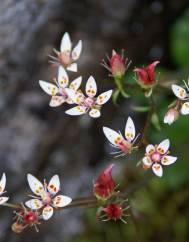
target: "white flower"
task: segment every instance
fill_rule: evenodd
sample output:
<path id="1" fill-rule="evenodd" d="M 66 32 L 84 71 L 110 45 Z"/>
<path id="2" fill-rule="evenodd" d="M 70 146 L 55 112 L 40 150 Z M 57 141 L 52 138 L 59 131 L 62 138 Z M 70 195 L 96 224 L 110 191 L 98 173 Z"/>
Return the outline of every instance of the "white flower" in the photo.
<path id="1" fill-rule="evenodd" d="M 188 83 L 187 85 L 184 81 L 186 88 L 186 90 L 183 88 L 177 85 L 173 84 L 172 86 L 172 90 L 176 97 L 180 99 L 181 101 L 185 101 L 184 102 L 182 105 L 181 110 L 181 114 L 185 115 L 189 114 L 189 101 L 186 100 L 189 100 L 189 81 L 188 79 Z"/>
<path id="2" fill-rule="evenodd" d="M 36 178 L 32 175 L 28 173 L 27 178 L 30 187 L 32 191 L 38 197 L 34 196 L 31 197 L 34 197 L 26 202 L 25 203 L 28 208 L 36 210 L 42 208 L 42 216 L 44 220 L 48 220 L 53 214 L 53 208 L 65 207 L 66 206 L 71 203 L 72 199 L 69 197 L 61 195 L 55 195 L 59 192 L 60 188 L 60 181 L 58 175 L 54 175 L 50 180 L 48 186 L 44 180 L 44 185 Z"/>
<path id="3" fill-rule="evenodd" d="M 164 123 L 166 123 L 170 125 L 179 117 L 179 113 L 177 109 L 173 108 L 170 108 L 165 115 L 164 119 Z"/>
<path id="4" fill-rule="evenodd" d="M 69 79 L 67 74 L 65 70 L 61 65 L 58 70 L 58 80 L 55 80 L 55 84 L 50 83 L 42 80 L 39 81 L 39 84 L 44 91 L 51 96 L 52 96 L 51 100 L 49 104 L 52 107 L 56 107 L 66 102 L 70 104 L 72 104 L 73 103 L 71 99 L 68 96 L 66 92 L 65 88 L 69 87 L 71 89 L 75 92 L 77 92 L 80 86 L 82 81 L 82 77 L 79 77 L 74 80 L 69 84 Z"/>
<path id="5" fill-rule="evenodd" d="M 6 184 L 6 176 L 4 172 L 0 181 L 0 205 L 1 205 L 8 201 L 9 199 L 9 197 L 2 196 L 3 193 L 4 195 L 5 191 L 4 191 Z"/>
<path id="6" fill-rule="evenodd" d="M 51 56 L 50 54 L 50 58 L 53 59 L 49 62 L 56 64 L 59 64 L 63 66 L 68 70 L 70 71 L 77 72 L 77 64 L 74 62 L 78 60 L 82 50 L 82 42 L 83 41 L 79 40 L 76 46 L 72 49 L 72 42 L 71 42 L 69 34 L 66 32 L 63 36 L 62 38 L 60 47 L 60 51 L 58 51 L 54 49 L 54 51 L 57 56 L 58 57 Z"/>
<path id="7" fill-rule="evenodd" d="M 172 156 L 168 155 L 169 153 L 169 149 L 170 143 L 169 139 L 164 139 L 160 144 L 155 146 L 151 144 L 149 144 L 146 148 L 146 153 L 144 158 L 143 159 L 143 167 L 144 169 L 148 169 L 152 167 L 152 172 L 153 170 L 154 174 L 160 177 L 162 177 L 163 173 L 163 170 L 162 165 L 166 166 L 175 163 L 177 159 L 177 157 Z"/>
<path id="8" fill-rule="evenodd" d="M 66 89 L 66 91 L 71 100 L 76 104 L 78 104 L 79 105 L 66 111 L 65 113 L 71 115 L 81 115 L 88 112 L 91 117 L 96 118 L 100 117 L 101 113 L 100 110 L 102 105 L 106 103 L 110 98 L 112 94 L 112 90 L 107 91 L 101 94 L 97 97 L 95 97 L 97 92 L 97 87 L 95 79 L 91 76 L 90 76 L 86 84 L 86 92 L 87 96 L 86 96 L 81 92 L 76 93 L 71 89 Z"/>
<path id="9" fill-rule="evenodd" d="M 109 128 L 105 127 L 103 127 L 103 131 L 107 139 L 108 139 L 112 146 L 120 150 L 118 152 L 114 152 L 111 154 L 117 154 L 117 156 L 115 157 L 123 156 L 127 154 L 132 152 L 133 148 L 134 149 L 138 147 L 133 147 L 133 145 L 138 137 L 139 135 L 136 136 L 135 126 L 133 120 L 129 117 L 128 117 L 125 128 L 125 139 L 119 131 L 119 133 Z"/>

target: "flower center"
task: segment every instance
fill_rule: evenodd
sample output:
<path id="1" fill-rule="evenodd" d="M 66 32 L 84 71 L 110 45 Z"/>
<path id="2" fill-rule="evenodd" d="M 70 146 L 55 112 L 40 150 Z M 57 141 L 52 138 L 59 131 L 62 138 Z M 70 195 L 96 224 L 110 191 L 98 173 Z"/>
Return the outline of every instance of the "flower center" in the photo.
<path id="1" fill-rule="evenodd" d="M 52 200 L 51 194 L 49 192 L 45 192 L 42 196 L 43 203 L 46 205 L 50 204 Z"/>
<path id="2" fill-rule="evenodd" d="M 59 55 L 60 62 L 64 64 L 64 65 L 68 65 L 71 64 L 72 60 L 71 61 L 70 51 L 63 51 L 65 52 L 61 52 Z"/>
<path id="3" fill-rule="evenodd" d="M 122 151 L 126 154 L 129 153 L 132 147 L 132 144 L 129 142 L 125 140 L 121 140 L 118 145 L 119 145 L 119 147 L 121 150 Z"/>
<path id="4" fill-rule="evenodd" d="M 156 163 L 161 161 L 161 154 L 157 152 L 155 152 L 150 156 L 152 157 L 150 157 L 152 161 Z"/>
<path id="5" fill-rule="evenodd" d="M 92 98 L 89 97 L 84 100 L 84 104 L 87 108 L 91 108 L 95 103 L 95 100 Z"/>
<path id="6" fill-rule="evenodd" d="M 68 96 L 64 88 L 59 88 L 59 91 L 62 97 L 63 96 L 65 100 L 66 98 L 67 100 Z"/>

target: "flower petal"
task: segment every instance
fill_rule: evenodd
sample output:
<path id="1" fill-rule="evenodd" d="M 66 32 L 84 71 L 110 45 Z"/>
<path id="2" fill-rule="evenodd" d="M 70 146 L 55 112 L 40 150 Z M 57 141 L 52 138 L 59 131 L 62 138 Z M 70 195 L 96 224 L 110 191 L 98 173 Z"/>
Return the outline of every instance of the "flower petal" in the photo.
<path id="1" fill-rule="evenodd" d="M 43 204 L 41 200 L 37 199 L 31 199 L 27 201 L 26 200 L 25 205 L 30 208 L 35 210 L 36 208 L 36 210 L 41 208 L 42 206 L 43 208 Z"/>
<path id="2" fill-rule="evenodd" d="M 157 151 L 162 154 L 164 154 L 168 151 L 170 144 L 170 143 L 169 139 L 166 139 L 162 141 L 157 147 Z"/>
<path id="3" fill-rule="evenodd" d="M 58 80 L 59 86 L 63 88 L 67 87 L 69 83 L 69 79 L 67 74 L 65 70 L 61 65 L 58 69 Z"/>
<path id="4" fill-rule="evenodd" d="M 69 34 L 66 32 L 63 36 L 61 41 L 60 50 L 61 52 L 68 51 L 71 53 L 72 44 L 70 38 Z"/>
<path id="5" fill-rule="evenodd" d="M 0 196 L 2 194 L 5 188 L 6 184 L 6 176 L 4 172 L 0 181 Z"/>
<path id="6" fill-rule="evenodd" d="M 52 96 L 52 97 L 49 104 L 50 107 L 57 107 L 64 103 L 66 101 L 64 97 L 62 96 Z"/>
<path id="7" fill-rule="evenodd" d="M 82 77 L 81 76 L 77 78 L 70 83 L 69 88 L 75 91 L 79 89 L 80 86 L 82 81 Z"/>
<path id="8" fill-rule="evenodd" d="M 4 204 L 5 203 L 9 200 L 9 197 L 0 197 L 0 205 Z"/>
<path id="9" fill-rule="evenodd" d="M 97 98 L 96 102 L 98 105 L 102 105 L 106 103 L 111 97 L 112 93 L 112 90 L 110 90 L 105 92 L 104 92 L 100 94 Z"/>
<path id="10" fill-rule="evenodd" d="M 64 207 L 71 203 L 72 199 L 70 197 L 61 195 L 56 196 L 53 200 L 53 205 L 56 207 Z"/>
<path id="11" fill-rule="evenodd" d="M 163 169 L 161 165 L 157 163 L 156 163 L 152 165 L 152 170 L 156 176 L 161 177 L 162 177 L 163 173 Z"/>
<path id="12" fill-rule="evenodd" d="M 125 135 L 126 139 L 130 142 L 135 138 L 135 128 L 133 120 L 132 121 L 131 117 L 128 117 L 125 128 Z"/>
<path id="13" fill-rule="evenodd" d="M 86 108 L 83 106 L 78 106 L 74 107 L 70 109 L 65 112 L 66 114 L 74 116 L 78 115 L 82 115 L 82 114 L 86 113 Z"/>
<path id="14" fill-rule="evenodd" d="M 189 114 L 189 102 L 185 102 L 182 106 L 181 110 L 181 114 L 185 115 Z"/>
<path id="15" fill-rule="evenodd" d="M 77 64 L 75 63 L 70 64 L 69 67 L 68 65 L 66 69 L 73 72 L 77 72 Z"/>
<path id="16" fill-rule="evenodd" d="M 55 85 L 51 83 L 45 82 L 47 81 L 39 80 L 39 84 L 40 86 L 43 90 L 44 91 L 48 94 L 52 96 L 56 95 L 58 92 L 58 87 Z"/>
<path id="17" fill-rule="evenodd" d="M 152 163 L 152 162 L 149 157 L 147 157 L 145 156 L 142 161 L 145 167 L 147 168 L 151 167 Z"/>
<path id="18" fill-rule="evenodd" d="M 72 52 L 72 59 L 75 61 L 78 59 L 81 53 L 82 47 L 82 42 L 80 39 L 79 41 L 75 47 Z"/>
<path id="19" fill-rule="evenodd" d="M 42 216 L 44 220 L 47 220 L 51 218 L 53 214 L 53 208 L 51 206 L 48 206 L 44 207 L 44 208 L 42 212 Z"/>
<path id="20" fill-rule="evenodd" d="M 173 84 L 172 86 L 172 90 L 176 97 L 180 98 L 181 100 L 185 98 L 186 98 L 187 94 L 185 89 L 177 85 Z"/>
<path id="21" fill-rule="evenodd" d="M 177 158 L 178 157 L 170 156 L 166 155 L 165 157 L 164 155 L 161 161 L 162 164 L 165 165 L 170 165 L 176 162 Z"/>
<path id="22" fill-rule="evenodd" d="M 49 192 L 53 195 L 55 195 L 60 189 L 60 180 L 58 175 L 54 175 L 50 180 L 48 185 L 47 188 Z"/>
<path id="23" fill-rule="evenodd" d="M 89 115 L 93 118 L 99 118 L 101 115 L 100 111 L 97 109 L 94 108 L 90 110 Z"/>
<path id="24" fill-rule="evenodd" d="M 103 127 L 103 131 L 106 137 L 109 141 L 109 142 L 118 147 L 120 145 L 118 145 L 120 141 L 124 140 L 123 139 L 122 135 L 115 131 L 107 127 Z"/>
<path id="25" fill-rule="evenodd" d="M 149 145 L 148 144 L 146 148 L 146 152 L 149 156 L 150 155 L 154 152 L 155 152 L 155 149 L 154 145 L 150 144 Z"/>
<path id="26" fill-rule="evenodd" d="M 94 97 L 96 95 L 97 91 L 97 87 L 96 82 L 93 76 L 90 76 L 88 80 L 87 79 L 86 88 L 86 94 L 90 97 Z"/>
<path id="27" fill-rule="evenodd" d="M 44 192 L 44 187 L 42 183 L 36 178 L 32 175 L 30 173 L 29 175 L 28 173 L 27 178 L 30 188 L 34 194 L 38 195 L 39 197 L 42 193 L 43 195 L 45 191 Z"/>

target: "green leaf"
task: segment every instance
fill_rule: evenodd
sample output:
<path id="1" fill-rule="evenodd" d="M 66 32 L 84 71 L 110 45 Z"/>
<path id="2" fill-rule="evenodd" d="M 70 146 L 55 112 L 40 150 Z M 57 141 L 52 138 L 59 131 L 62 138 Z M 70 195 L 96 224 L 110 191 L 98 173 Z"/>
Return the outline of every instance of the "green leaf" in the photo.
<path id="1" fill-rule="evenodd" d="M 119 96 L 120 92 L 119 89 L 115 89 L 117 90 L 114 90 L 112 97 L 113 102 L 116 106 L 117 104 L 117 100 Z"/>

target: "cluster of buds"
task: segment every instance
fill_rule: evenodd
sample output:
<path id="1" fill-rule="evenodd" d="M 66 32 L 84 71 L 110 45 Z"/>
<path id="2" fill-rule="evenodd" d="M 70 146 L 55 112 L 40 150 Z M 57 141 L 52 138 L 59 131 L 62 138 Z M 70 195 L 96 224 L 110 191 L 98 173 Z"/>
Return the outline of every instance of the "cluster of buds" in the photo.
<path id="1" fill-rule="evenodd" d="M 99 218 L 103 221 L 115 220 L 120 220 L 126 223 L 124 217 L 129 216 L 125 214 L 125 209 L 126 211 L 129 207 L 130 206 L 125 206 L 125 202 L 128 200 L 124 200 L 120 198 L 119 197 L 119 191 L 115 191 L 117 186 L 112 176 L 112 171 L 114 164 L 110 164 L 105 170 L 101 172 L 99 176 L 96 180 L 93 185 L 93 192 L 97 199 L 99 204 L 99 208 L 97 213 Z"/>

